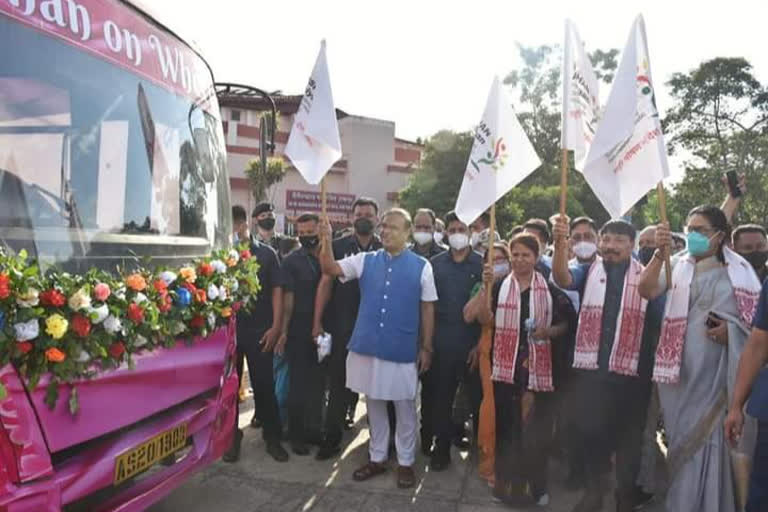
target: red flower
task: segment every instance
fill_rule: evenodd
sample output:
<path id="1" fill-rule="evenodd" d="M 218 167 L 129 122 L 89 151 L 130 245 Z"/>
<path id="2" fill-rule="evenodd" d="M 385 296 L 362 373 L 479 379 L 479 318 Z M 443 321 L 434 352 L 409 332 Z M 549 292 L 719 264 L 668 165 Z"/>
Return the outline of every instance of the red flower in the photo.
<path id="1" fill-rule="evenodd" d="M 88 336 L 91 330 L 91 323 L 89 319 L 79 314 L 74 314 L 71 320 L 70 326 L 73 331 L 79 336 L 84 338 Z"/>
<path id="2" fill-rule="evenodd" d="M 67 300 L 64 294 L 55 289 L 51 289 L 44 292 L 40 294 L 40 301 L 44 306 L 60 307 L 66 304 Z"/>
<path id="3" fill-rule="evenodd" d="M 170 296 L 169 296 L 167 292 L 162 292 L 160 296 L 160 300 L 158 306 L 159 312 L 166 313 L 171 310 L 172 304 L 172 300 Z"/>
<path id="4" fill-rule="evenodd" d="M 240 254 L 241 259 L 246 260 L 250 259 L 251 257 L 251 252 L 248 250 L 242 250 Z"/>
<path id="5" fill-rule="evenodd" d="M 131 303 L 128 307 L 127 315 L 130 320 L 137 324 L 143 323 L 144 319 L 144 312 L 142 308 L 137 304 Z"/>
<path id="6" fill-rule="evenodd" d="M 186 283 L 182 284 L 182 287 L 186 288 L 190 293 L 194 295 L 196 293 L 197 289 L 194 284 L 190 283 Z"/>
<path id="7" fill-rule="evenodd" d="M 232 308 L 233 312 L 237 313 L 242 307 L 242 303 L 240 301 L 233 303 Z"/>
<path id="8" fill-rule="evenodd" d="M 161 279 L 157 279 L 159 280 L 154 281 L 153 286 L 156 291 L 161 293 L 161 294 L 166 291 L 168 287 L 166 283 Z"/>
<path id="9" fill-rule="evenodd" d="M 19 351 L 23 354 L 28 354 L 33 348 L 33 347 L 32 343 L 28 342 L 24 342 L 20 343 L 17 343 L 17 347 Z"/>
<path id="10" fill-rule="evenodd" d="M 125 352 L 125 345 L 121 342 L 115 342 L 110 346 L 108 350 L 110 355 L 115 359 L 120 359 Z"/>
<path id="11" fill-rule="evenodd" d="M 9 297 L 11 292 L 10 289 L 10 279 L 7 273 L 0 273 L 0 299 L 5 299 Z"/>
<path id="12" fill-rule="evenodd" d="M 197 289 L 194 294 L 195 298 L 195 301 L 199 303 L 206 303 L 207 297 L 206 291 L 202 289 Z"/>
<path id="13" fill-rule="evenodd" d="M 205 326 L 205 318 L 199 315 L 197 315 L 191 319 L 189 323 L 190 327 L 195 328 L 201 328 Z"/>
<path id="14" fill-rule="evenodd" d="M 214 269 L 212 265 L 208 263 L 202 263 L 198 269 L 198 273 L 205 277 L 209 277 L 213 275 L 214 273 Z"/>

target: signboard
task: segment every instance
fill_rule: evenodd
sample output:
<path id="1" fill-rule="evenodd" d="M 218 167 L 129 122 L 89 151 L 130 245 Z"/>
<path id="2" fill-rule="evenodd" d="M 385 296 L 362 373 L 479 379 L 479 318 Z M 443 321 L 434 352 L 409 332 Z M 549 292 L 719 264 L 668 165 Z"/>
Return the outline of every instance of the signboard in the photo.
<path id="1" fill-rule="evenodd" d="M 321 212 L 321 198 L 319 192 L 298 190 L 286 190 L 286 209 L 301 212 L 307 211 L 312 212 Z M 326 193 L 327 210 L 329 214 L 333 213 L 338 214 L 352 214 L 352 206 L 357 196 L 353 194 Z"/>
<path id="2" fill-rule="evenodd" d="M 139 12 L 117 0 L 55 0 L 44 2 L 37 2 L 33 0 L 8 0 L 0 3 L 0 13 L 17 21 L 126 69 L 180 95 L 188 97 L 194 101 L 204 101 L 210 94 L 213 86 L 210 72 L 204 61 L 194 52 L 166 31 L 150 22 Z"/>

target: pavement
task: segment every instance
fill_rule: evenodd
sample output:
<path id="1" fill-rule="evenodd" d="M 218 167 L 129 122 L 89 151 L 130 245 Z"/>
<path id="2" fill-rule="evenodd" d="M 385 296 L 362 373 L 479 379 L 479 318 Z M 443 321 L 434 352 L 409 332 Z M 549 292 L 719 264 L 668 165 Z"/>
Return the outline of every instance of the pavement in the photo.
<path id="1" fill-rule="evenodd" d="M 150 512 L 184 512 L 357 511 L 374 512 L 411 510 L 416 511 L 435 511 L 480 512 L 520 510 L 539 510 L 553 512 L 570 512 L 580 497 L 580 492 L 568 492 L 562 485 L 566 476 L 565 468 L 556 461 L 551 462 L 550 491 L 551 501 L 549 506 L 514 509 L 494 502 L 488 485 L 477 474 L 475 461 L 468 452 L 452 451 L 452 465 L 445 472 L 435 473 L 429 471 L 427 458 L 419 452 L 415 466 L 418 482 L 415 488 L 408 490 L 397 489 L 395 477 L 395 459 L 391 460 L 392 470 L 367 482 L 359 483 L 352 480 L 352 472 L 367 461 L 368 430 L 363 400 L 357 408 L 357 420 L 352 430 L 346 432 L 343 452 L 335 459 L 318 463 L 313 456 L 301 457 L 292 454 L 289 463 L 277 463 L 266 453 L 260 430 L 248 427 L 253 410 L 241 405 L 240 424 L 245 433 L 240 461 L 234 464 L 218 462 L 196 475 L 164 500 L 151 508 Z M 648 512 L 663 512 L 663 507 L 659 502 L 642 509 Z M 616 510 L 612 497 L 607 498 L 603 511 Z"/>

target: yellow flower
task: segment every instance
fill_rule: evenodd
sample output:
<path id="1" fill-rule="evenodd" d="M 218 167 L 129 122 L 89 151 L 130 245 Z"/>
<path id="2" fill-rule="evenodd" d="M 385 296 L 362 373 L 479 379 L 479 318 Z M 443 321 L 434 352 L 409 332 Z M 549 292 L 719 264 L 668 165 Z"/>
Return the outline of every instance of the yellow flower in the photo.
<path id="1" fill-rule="evenodd" d="M 231 317 L 232 313 L 232 311 L 231 307 L 224 307 L 221 312 L 221 314 L 223 318 L 227 318 Z"/>
<path id="2" fill-rule="evenodd" d="M 193 283 L 196 281 L 197 277 L 196 273 L 194 269 L 189 267 L 184 268 L 180 269 L 179 273 L 182 278 L 188 283 Z"/>
<path id="3" fill-rule="evenodd" d="M 64 317 L 58 314 L 54 314 L 46 319 L 46 333 L 50 335 L 52 338 L 57 340 L 62 338 L 68 330 L 69 323 Z"/>

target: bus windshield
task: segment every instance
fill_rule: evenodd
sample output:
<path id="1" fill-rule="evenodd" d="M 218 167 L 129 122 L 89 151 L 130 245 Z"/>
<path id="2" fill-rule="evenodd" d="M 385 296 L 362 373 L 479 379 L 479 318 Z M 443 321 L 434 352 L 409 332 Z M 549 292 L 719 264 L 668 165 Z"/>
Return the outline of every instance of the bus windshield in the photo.
<path id="1" fill-rule="evenodd" d="M 7 49 L 0 63 L 0 236 L 2 244 L 15 250 L 26 249 L 33 257 L 74 271 L 96 266 L 109 268 L 151 255 L 160 260 L 189 259 L 228 242 L 231 232 L 228 178 L 223 134 L 210 72 L 204 64 L 176 70 L 208 94 L 186 94 L 182 88 L 169 87 L 89 48 L 28 23 L 21 8 L 3 7 L 0 13 L 0 45 Z M 147 61 L 153 49 L 128 30 L 111 32 L 107 23 L 103 29 L 106 43 L 113 52 L 118 41 L 127 49 L 134 40 L 136 53 L 143 51 Z M 159 34 L 164 31 L 117 0 L 109 0 L 102 5 L 113 4 Z M 84 35 L 84 19 L 95 25 L 97 14 L 80 5 L 80 35 Z M 168 67 L 173 53 L 165 47 Z M 187 59 L 198 56 L 187 49 Z"/>

